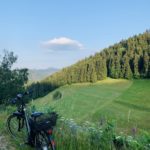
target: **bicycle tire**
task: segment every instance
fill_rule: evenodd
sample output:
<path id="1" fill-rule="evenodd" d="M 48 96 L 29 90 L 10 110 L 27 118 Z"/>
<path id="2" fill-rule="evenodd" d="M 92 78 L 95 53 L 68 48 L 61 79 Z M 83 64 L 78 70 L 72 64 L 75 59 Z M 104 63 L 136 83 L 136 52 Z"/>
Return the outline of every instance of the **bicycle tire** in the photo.
<path id="1" fill-rule="evenodd" d="M 26 141 L 27 137 L 27 131 L 25 123 L 25 119 L 24 118 L 13 115 L 10 115 L 7 120 L 6 124 L 8 132 L 12 135 L 10 136 L 13 136 L 13 138 L 18 139 L 18 138 L 23 140 Z M 20 126 L 21 126 L 19 131 L 19 120 L 20 122 Z"/>
<path id="2" fill-rule="evenodd" d="M 56 150 L 56 147 L 54 141 L 49 138 L 47 134 L 43 131 L 42 131 L 38 133 L 37 132 L 35 139 L 35 146 L 36 150 Z"/>

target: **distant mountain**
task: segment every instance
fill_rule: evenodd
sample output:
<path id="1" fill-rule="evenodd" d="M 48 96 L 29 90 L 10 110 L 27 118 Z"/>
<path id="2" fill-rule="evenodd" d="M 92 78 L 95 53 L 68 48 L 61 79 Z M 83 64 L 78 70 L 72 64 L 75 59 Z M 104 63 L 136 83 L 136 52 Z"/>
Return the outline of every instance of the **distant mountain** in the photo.
<path id="1" fill-rule="evenodd" d="M 39 81 L 52 74 L 58 71 L 60 69 L 52 68 L 49 68 L 45 69 L 29 69 L 29 81 Z"/>

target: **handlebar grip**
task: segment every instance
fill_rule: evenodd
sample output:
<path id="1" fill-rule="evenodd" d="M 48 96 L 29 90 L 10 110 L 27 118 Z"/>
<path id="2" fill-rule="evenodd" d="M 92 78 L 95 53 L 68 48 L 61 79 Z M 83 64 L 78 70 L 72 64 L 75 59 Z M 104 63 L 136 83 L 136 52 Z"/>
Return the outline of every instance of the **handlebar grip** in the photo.
<path id="1" fill-rule="evenodd" d="M 24 94 L 17 94 L 17 99 L 22 99 L 23 95 Z"/>
<path id="2" fill-rule="evenodd" d="M 27 91 L 23 94 L 25 95 L 29 95 L 33 93 L 33 91 L 31 90 Z"/>

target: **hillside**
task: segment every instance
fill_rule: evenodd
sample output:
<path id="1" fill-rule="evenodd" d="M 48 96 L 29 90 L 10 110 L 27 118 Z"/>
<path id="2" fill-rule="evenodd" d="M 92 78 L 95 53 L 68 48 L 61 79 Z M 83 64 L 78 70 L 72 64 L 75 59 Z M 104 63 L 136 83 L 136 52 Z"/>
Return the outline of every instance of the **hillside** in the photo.
<path id="1" fill-rule="evenodd" d="M 150 80 L 134 80 L 132 81 L 120 79 L 107 79 L 93 84 L 87 83 L 81 84 L 77 84 L 69 85 L 61 87 L 55 91 L 54 91 L 46 96 L 35 101 L 34 103 L 37 108 L 42 111 L 49 107 L 54 107 L 59 113 L 61 115 L 66 118 L 73 118 L 76 122 L 81 123 L 86 121 L 95 122 L 104 122 L 107 120 L 115 120 L 118 130 L 127 132 L 131 132 L 131 129 L 135 127 L 139 130 L 140 129 L 145 129 L 150 132 L 150 127 L 148 123 L 150 120 L 148 117 L 150 114 L 150 92 L 149 88 L 150 84 Z M 53 95 L 56 91 L 60 91 L 63 95 L 61 99 L 57 100 L 53 100 Z"/>
<path id="2" fill-rule="evenodd" d="M 47 94 L 47 93 L 52 91 L 58 87 L 68 84 L 77 83 L 91 82 L 94 83 L 94 82 L 102 80 L 108 77 L 114 78 L 117 79 L 121 78 L 124 79 L 142 79 L 146 78 L 149 79 L 150 77 L 150 31 L 148 30 L 142 34 L 136 35 L 127 39 L 128 40 L 123 40 L 118 43 L 108 47 L 97 53 L 93 56 L 84 59 L 69 67 L 64 68 L 61 70 L 55 73 L 44 79 L 39 83 L 33 85 L 29 88 L 32 88 L 34 92 L 34 98 L 36 98 Z"/>
<path id="3" fill-rule="evenodd" d="M 46 69 L 29 69 L 29 81 L 39 81 L 54 73 L 59 70 L 55 68 L 48 68 Z"/>
<path id="4" fill-rule="evenodd" d="M 150 78 L 150 31 L 147 31 L 142 34 L 136 35 L 126 40 L 123 40 L 118 43 L 114 45 L 104 49 L 100 52 L 81 61 L 80 61 L 73 65 L 60 71 L 59 72 L 52 75 L 46 79 L 45 80 L 49 81 L 54 84 L 61 85 L 73 83 L 86 82 L 96 82 L 97 80 L 101 80 L 107 77 L 116 78 L 123 78 L 127 79 L 136 78 Z"/>

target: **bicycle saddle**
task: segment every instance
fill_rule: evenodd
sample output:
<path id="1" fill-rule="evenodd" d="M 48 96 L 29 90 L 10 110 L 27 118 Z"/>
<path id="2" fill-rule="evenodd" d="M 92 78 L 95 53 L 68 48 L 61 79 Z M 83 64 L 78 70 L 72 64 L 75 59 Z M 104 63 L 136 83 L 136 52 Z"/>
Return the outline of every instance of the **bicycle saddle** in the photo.
<path id="1" fill-rule="evenodd" d="M 31 114 L 31 117 L 36 118 L 44 114 L 41 112 L 35 112 Z"/>

